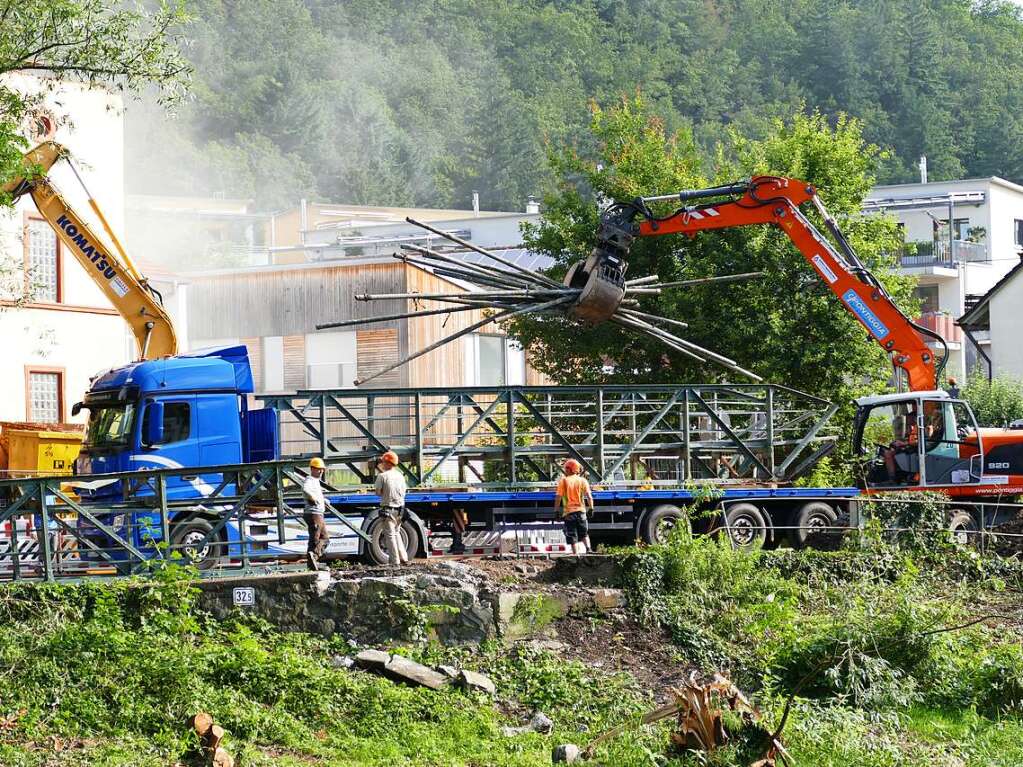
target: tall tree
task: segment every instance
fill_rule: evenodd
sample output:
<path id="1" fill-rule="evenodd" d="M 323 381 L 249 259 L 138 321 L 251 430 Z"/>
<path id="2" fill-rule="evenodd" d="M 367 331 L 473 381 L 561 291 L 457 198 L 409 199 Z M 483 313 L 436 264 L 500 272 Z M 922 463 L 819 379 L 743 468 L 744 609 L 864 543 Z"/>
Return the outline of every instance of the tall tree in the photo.
<path id="1" fill-rule="evenodd" d="M 833 128 L 821 114 L 798 114 L 786 123 L 778 123 L 764 140 L 747 140 L 734 133 L 729 161 L 723 151 L 711 175 L 704 174 L 690 133 L 667 134 L 659 120 L 651 116 L 640 98 L 607 110 L 595 109 L 591 126 L 599 148 L 588 156 L 571 150 L 556 152 L 551 160 L 559 182 L 546 198 L 545 220 L 527 231 L 527 245 L 558 260 L 559 274 L 571 262 L 587 256 L 597 231 L 597 199 L 629 199 L 763 174 L 793 176 L 815 184 L 828 207 L 839 218 L 863 261 L 875 270 L 895 296 L 911 310 L 911 280 L 897 276 L 887 254 L 900 242 L 893 220 L 860 217 L 859 206 L 873 182 L 872 168 L 877 149 L 864 143 L 858 122 L 843 117 Z M 764 271 L 762 279 L 728 285 L 712 285 L 643 298 L 643 310 L 690 323 L 683 335 L 698 344 L 722 352 L 772 382 L 786 384 L 841 401 L 867 386 L 883 385 L 890 371 L 882 349 L 864 339 L 862 327 L 848 314 L 782 232 L 768 227 L 747 227 L 699 234 L 696 238 L 673 237 L 641 238 L 634 243 L 630 258 L 630 275 L 657 274 L 667 281 L 750 271 Z M 542 370 L 559 381 L 673 381 L 736 378 L 667 351 L 663 346 L 606 324 L 584 331 L 569 321 L 523 320 L 514 329 Z"/>

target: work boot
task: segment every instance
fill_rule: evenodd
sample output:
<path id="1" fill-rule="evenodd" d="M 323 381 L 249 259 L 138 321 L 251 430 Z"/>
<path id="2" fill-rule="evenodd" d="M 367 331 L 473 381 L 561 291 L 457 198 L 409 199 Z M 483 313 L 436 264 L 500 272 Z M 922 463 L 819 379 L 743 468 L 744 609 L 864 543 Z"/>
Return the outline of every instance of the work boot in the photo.
<path id="1" fill-rule="evenodd" d="M 463 542 L 461 534 L 454 534 L 452 544 L 447 552 L 452 555 L 463 554 L 465 553 L 466 549 Z"/>

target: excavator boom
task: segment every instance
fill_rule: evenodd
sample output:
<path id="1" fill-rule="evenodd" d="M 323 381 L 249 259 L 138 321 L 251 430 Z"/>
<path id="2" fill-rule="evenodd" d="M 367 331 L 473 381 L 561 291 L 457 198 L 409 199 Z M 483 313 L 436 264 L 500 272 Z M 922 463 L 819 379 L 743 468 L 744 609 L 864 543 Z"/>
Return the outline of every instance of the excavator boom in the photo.
<path id="1" fill-rule="evenodd" d="M 65 247 L 79 262 L 131 328 L 138 345 L 140 359 L 152 359 L 177 353 L 177 341 L 171 319 L 152 290 L 124 252 L 99 208 L 90 196 L 90 204 L 118 249 L 111 249 L 56 189 L 46 175 L 55 162 L 68 155 L 66 150 L 54 142 L 44 142 L 27 153 L 23 159 L 25 174 L 3 186 L 2 191 L 16 198 L 30 194 L 39 212 L 51 226 Z"/>
<path id="2" fill-rule="evenodd" d="M 860 261 L 811 185 L 795 179 L 765 176 L 728 185 L 618 203 L 607 209 L 603 214 L 596 252 L 624 263 L 633 238 L 678 233 L 693 235 L 701 231 L 759 224 L 775 225 L 785 233 L 844 307 L 891 356 L 895 368 L 904 372 L 909 388 L 914 391 L 935 389 L 940 370 L 925 337 L 944 345 L 940 336 L 916 324 L 901 311 L 879 281 Z M 808 202 L 814 204 L 837 243 L 838 248 L 816 228 L 799 206 Z M 668 216 L 657 218 L 650 210 L 648 203 L 669 200 L 682 202 L 684 206 Z"/>

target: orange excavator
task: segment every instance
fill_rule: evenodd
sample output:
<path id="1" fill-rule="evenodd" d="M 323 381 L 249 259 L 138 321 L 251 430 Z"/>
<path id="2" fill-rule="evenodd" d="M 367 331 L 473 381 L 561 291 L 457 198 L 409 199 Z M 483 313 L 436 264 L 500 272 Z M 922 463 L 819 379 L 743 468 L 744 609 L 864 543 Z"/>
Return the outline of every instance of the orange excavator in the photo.
<path id="1" fill-rule="evenodd" d="M 939 490 L 954 497 L 979 499 L 992 496 L 1013 498 L 1023 493 L 1023 430 L 979 428 L 969 405 L 936 388 L 948 349 L 941 336 L 914 322 L 900 310 L 876 276 L 863 264 L 812 185 L 794 178 L 762 176 L 731 184 L 613 203 L 602 213 L 596 246 L 587 264 L 604 264 L 623 274 L 634 238 L 682 233 L 694 236 L 703 231 L 762 224 L 780 227 L 843 306 L 890 355 L 900 387 L 909 388 L 904 393 L 858 398 L 854 434 L 854 451 L 863 458 L 863 485 L 866 490 Z M 666 216 L 654 216 L 650 204 L 676 200 L 681 206 Z M 818 229 L 801 207 L 808 203 L 818 213 L 832 239 Z M 944 349 L 937 359 L 927 340 Z"/>

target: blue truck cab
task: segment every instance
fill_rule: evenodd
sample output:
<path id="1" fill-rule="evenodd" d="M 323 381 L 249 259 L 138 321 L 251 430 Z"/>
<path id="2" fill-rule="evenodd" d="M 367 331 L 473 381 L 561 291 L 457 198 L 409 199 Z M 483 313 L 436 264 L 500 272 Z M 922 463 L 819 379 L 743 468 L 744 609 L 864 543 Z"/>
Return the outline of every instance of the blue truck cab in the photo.
<path id="1" fill-rule="evenodd" d="M 217 510 L 204 508 L 201 501 L 220 485 L 224 475 L 199 468 L 272 460 L 277 457 L 277 415 L 274 409 L 248 410 L 247 398 L 254 388 L 245 346 L 231 346 L 135 363 L 97 375 L 83 401 L 72 411 L 89 410 L 85 440 L 75 468 L 80 481 L 86 476 L 157 469 L 198 468 L 195 474 L 167 476 L 166 491 L 167 501 L 197 500 L 195 507 L 183 506 L 172 514 L 171 542 L 184 545 L 204 540 Z M 137 549 L 152 552 L 161 539 L 159 513 L 142 505 L 129 514 L 97 511 L 94 517 Z M 81 481 L 77 491 L 84 504 L 102 507 L 128 499 L 124 479 Z M 101 548 L 114 548 L 118 560 L 126 556 L 101 528 L 80 517 L 79 532 Z M 234 525 L 226 528 L 214 554 L 230 554 L 236 547 L 239 532 Z M 133 500 L 154 495 L 154 489 L 147 487 L 130 489 Z"/>
<path id="2" fill-rule="evenodd" d="M 75 415 L 82 408 L 90 410 L 86 435 L 76 466 L 77 475 L 101 474 L 159 468 L 179 468 L 226 465 L 271 460 L 277 457 L 276 414 L 273 410 L 248 410 L 246 396 L 254 390 L 246 347 L 236 346 L 200 351 L 168 358 L 138 362 L 106 372 L 95 378 L 83 401 L 75 406 Z M 169 499 L 201 497 L 208 484 L 220 482 L 215 476 L 199 475 L 169 478 L 167 490 Z M 95 487 L 92 498 L 121 494 L 120 486 Z"/>

